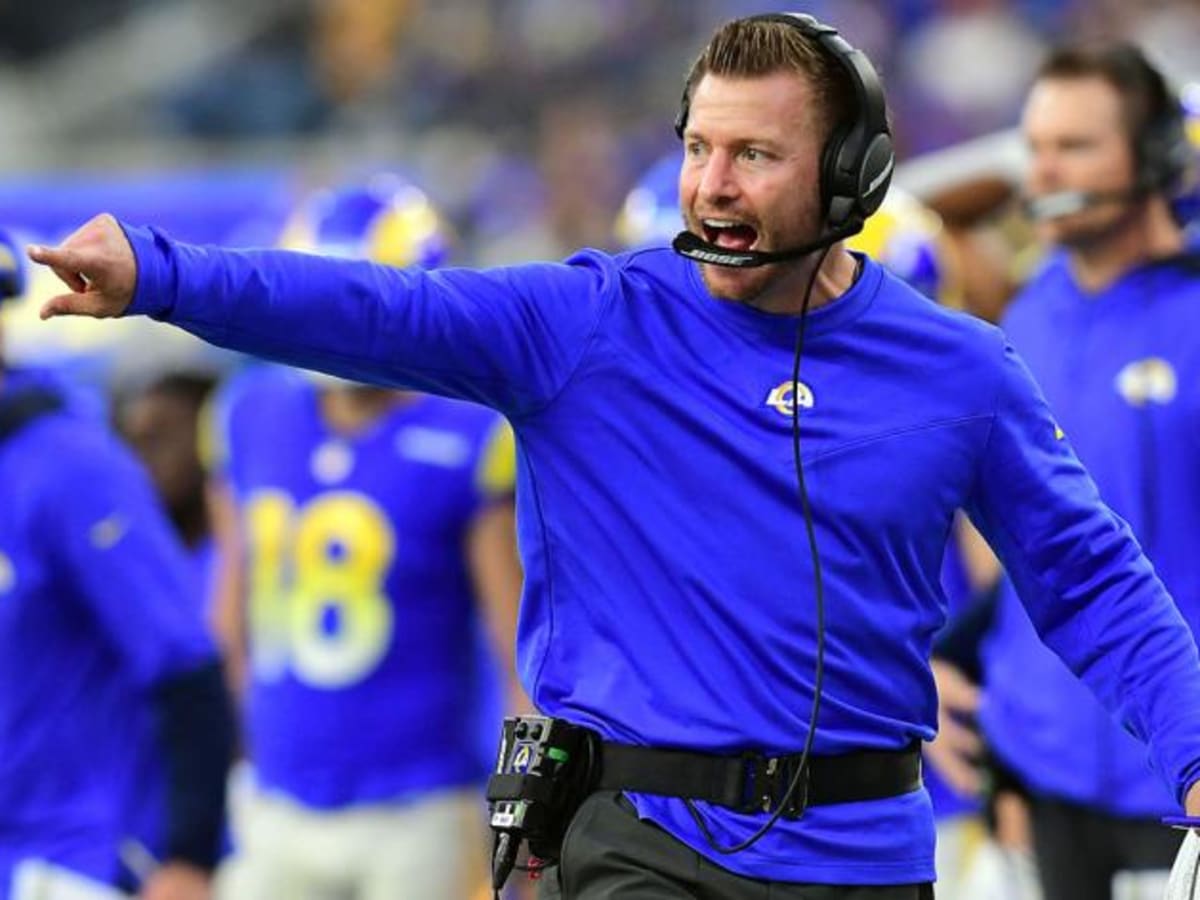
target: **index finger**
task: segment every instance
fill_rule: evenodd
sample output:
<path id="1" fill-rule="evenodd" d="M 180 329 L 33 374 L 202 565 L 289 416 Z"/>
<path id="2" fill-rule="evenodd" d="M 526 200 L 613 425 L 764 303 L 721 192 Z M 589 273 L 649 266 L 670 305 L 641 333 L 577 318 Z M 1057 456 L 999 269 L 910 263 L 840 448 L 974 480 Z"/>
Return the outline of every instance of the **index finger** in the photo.
<path id="1" fill-rule="evenodd" d="M 60 252 L 50 250 L 46 247 L 31 247 L 29 249 L 29 258 L 48 267 L 59 279 L 63 283 L 77 293 L 83 293 L 88 287 L 88 280 L 75 269 L 57 263 L 49 257 Z"/>
<path id="2" fill-rule="evenodd" d="M 77 253 L 70 249 L 61 247 L 53 248 L 38 244 L 30 244 L 27 248 L 27 254 L 32 261 L 53 268 L 60 268 L 78 270 L 80 262 Z"/>
<path id="3" fill-rule="evenodd" d="M 86 279 L 80 272 L 77 264 L 77 256 L 72 251 L 60 248 L 51 248 L 40 245 L 30 245 L 27 249 L 27 253 L 30 259 L 51 269 L 59 279 L 75 292 L 87 291 L 88 283 Z"/>

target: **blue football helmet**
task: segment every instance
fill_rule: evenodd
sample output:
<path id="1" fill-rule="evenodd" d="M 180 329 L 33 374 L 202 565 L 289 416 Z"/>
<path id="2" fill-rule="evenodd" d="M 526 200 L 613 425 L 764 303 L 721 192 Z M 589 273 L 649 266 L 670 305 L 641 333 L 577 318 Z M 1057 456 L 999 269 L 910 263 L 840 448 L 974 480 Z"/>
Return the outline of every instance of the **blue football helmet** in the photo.
<path id="1" fill-rule="evenodd" d="M 342 257 L 364 259 L 395 267 L 435 268 L 447 262 L 451 244 L 450 228 L 424 192 L 402 176 L 392 173 L 379 173 L 364 180 L 314 194 L 304 202 L 285 228 L 279 244 L 285 248 Z"/>
<path id="2" fill-rule="evenodd" d="M 628 194 L 618 217 L 615 228 L 616 237 L 621 246 L 629 249 L 669 245 L 684 226 L 679 202 L 678 183 L 683 154 L 675 151 L 657 161 L 642 177 Z"/>
<path id="3" fill-rule="evenodd" d="M 925 295 L 936 300 L 945 301 L 949 290 L 947 255 L 943 247 L 942 224 L 940 217 L 910 194 L 893 185 L 878 212 L 867 219 L 862 232 L 846 240 L 847 248 L 865 253 L 883 265 L 894 274 Z"/>
<path id="4" fill-rule="evenodd" d="M 9 229 L 0 228 L 0 302 L 23 295 L 26 287 L 26 267 L 23 246 Z"/>
<path id="5" fill-rule="evenodd" d="M 1200 82 L 1191 82 L 1183 86 L 1179 95 L 1184 114 L 1185 131 L 1193 153 L 1193 163 L 1185 174 L 1177 192 L 1171 199 L 1172 210 L 1177 220 L 1191 231 L 1200 228 L 1200 176 L 1198 172 L 1200 160 Z"/>

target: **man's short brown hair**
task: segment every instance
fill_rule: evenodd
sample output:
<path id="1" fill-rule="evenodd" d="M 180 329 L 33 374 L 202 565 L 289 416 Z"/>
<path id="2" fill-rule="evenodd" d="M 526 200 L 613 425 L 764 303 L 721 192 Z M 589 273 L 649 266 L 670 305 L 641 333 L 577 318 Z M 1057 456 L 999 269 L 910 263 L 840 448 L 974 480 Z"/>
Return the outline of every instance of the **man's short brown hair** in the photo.
<path id="1" fill-rule="evenodd" d="M 777 18 L 749 17 L 728 22 L 719 28 L 691 67 L 685 85 L 685 104 L 696 84 L 707 74 L 738 78 L 761 77 L 780 71 L 792 71 L 804 77 L 812 87 L 815 100 L 819 105 L 817 121 L 824 126 L 826 138 L 838 127 L 851 121 L 856 113 L 856 99 L 853 85 L 847 70 L 812 38 L 799 28 Z"/>

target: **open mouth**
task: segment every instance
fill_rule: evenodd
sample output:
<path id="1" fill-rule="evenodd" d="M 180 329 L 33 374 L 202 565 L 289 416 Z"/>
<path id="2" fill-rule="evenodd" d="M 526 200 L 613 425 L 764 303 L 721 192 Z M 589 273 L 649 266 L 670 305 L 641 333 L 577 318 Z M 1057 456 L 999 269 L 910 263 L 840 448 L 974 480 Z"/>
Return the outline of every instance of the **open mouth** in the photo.
<path id="1" fill-rule="evenodd" d="M 752 249 L 757 241 L 758 233 L 756 229 L 749 225 L 729 220 L 713 219 L 705 219 L 701 222 L 705 240 L 723 248 L 742 251 Z"/>

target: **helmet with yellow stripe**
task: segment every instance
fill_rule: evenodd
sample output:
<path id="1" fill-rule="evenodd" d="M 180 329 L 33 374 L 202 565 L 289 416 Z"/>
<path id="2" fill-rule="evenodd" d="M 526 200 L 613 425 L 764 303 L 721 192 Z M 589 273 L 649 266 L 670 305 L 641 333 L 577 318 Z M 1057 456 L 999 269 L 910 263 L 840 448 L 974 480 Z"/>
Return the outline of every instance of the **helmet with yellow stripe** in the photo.
<path id="1" fill-rule="evenodd" d="M 934 299 L 945 302 L 954 292 L 947 252 L 944 243 L 942 223 L 940 217 L 910 194 L 893 186 L 878 211 L 867 219 L 862 232 L 847 240 L 847 247 L 867 254 L 917 290 Z"/>
<path id="2" fill-rule="evenodd" d="M 1195 162 L 1200 160 L 1200 82 L 1190 82 L 1182 87 L 1179 94 L 1181 104 L 1183 108 L 1185 132 L 1194 157 L 1194 164 L 1185 171 L 1182 181 L 1171 201 L 1172 210 L 1177 220 L 1185 226 L 1196 228 L 1200 223 L 1200 167 Z"/>
<path id="3" fill-rule="evenodd" d="M 435 268 L 447 262 L 451 244 L 451 233 L 446 221 L 423 191 L 403 176 L 387 172 L 314 194 L 305 201 L 286 226 L 280 243 L 284 248 L 341 257 L 364 259 L 396 267 Z"/>
<path id="4" fill-rule="evenodd" d="M 658 245 L 667 247 L 683 227 L 678 191 L 678 183 L 682 157 L 679 152 L 672 152 L 652 165 L 629 192 L 619 213 L 615 228 L 616 237 L 621 246 L 632 249 Z"/>

